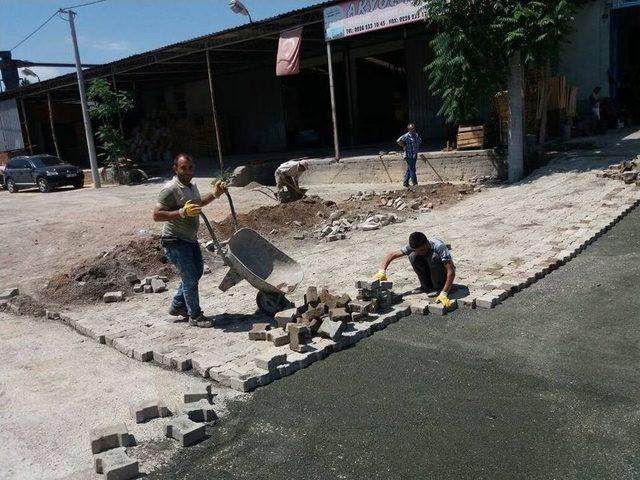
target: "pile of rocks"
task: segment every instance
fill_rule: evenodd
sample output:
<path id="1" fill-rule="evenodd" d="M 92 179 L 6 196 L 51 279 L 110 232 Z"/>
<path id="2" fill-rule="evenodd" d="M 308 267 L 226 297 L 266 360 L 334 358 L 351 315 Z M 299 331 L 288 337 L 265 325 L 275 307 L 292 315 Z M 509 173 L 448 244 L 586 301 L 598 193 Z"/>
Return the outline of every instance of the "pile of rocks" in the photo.
<path id="1" fill-rule="evenodd" d="M 125 280 L 133 286 L 133 291 L 136 293 L 161 293 L 167 291 L 167 287 L 168 277 L 161 275 L 156 275 L 144 277 L 141 281 L 135 273 L 129 273 L 125 276 Z M 110 303 L 124 301 L 125 295 L 123 291 L 114 291 L 112 292 L 108 292 L 103 295 L 103 301 L 106 303 Z"/>
<path id="2" fill-rule="evenodd" d="M 328 217 L 327 222 L 320 227 L 315 233 L 316 238 L 323 239 L 328 242 L 345 239 L 348 232 L 360 229 L 364 231 L 374 230 L 393 223 L 399 223 L 405 221 L 394 214 L 383 213 L 381 214 L 374 214 L 371 212 L 364 214 L 360 213 L 356 214 L 348 214 L 343 210 L 337 210 Z"/>
<path id="3" fill-rule="evenodd" d="M 599 177 L 604 178 L 609 178 L 621 180 L 626 184 L 636 184 L 636 186 L 640 186 L 640 155 L 634 160 L 628 161 L 624 161 L 618 164 L 611 165 L 602 171 L 595 174 Z"/>

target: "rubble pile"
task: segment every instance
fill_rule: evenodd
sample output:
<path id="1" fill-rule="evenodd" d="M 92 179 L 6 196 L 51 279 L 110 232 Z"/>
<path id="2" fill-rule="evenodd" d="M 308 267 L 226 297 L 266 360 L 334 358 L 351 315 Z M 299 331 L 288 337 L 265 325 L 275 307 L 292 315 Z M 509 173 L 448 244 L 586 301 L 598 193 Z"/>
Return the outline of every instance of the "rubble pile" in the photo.
<path id="1" fill-rule="evenodd" d="M 640 186 L 640 155 L 638 155 L 635 160 L 625 161 L 618 164 L 611 165 L 602 171 L 597 173 L 596 175 L 601 178 L 608 178 L 621 180 L 626 184 L 636 184 L 636 186 Z"/>
<path id="2" fill-rule="evenodd" d="M 354 213 L 348 214 L 343 210 L 337 210 L 332 213 L 324 224 L 314 232 L 317 239 L 323 239 L 328 242 L 345 239 L 348 232 L 355 230 L 369 231 L 378 229 L 392 223 L 399 223 L 405 220 L 394 214 L 386 213 L 382 213 L 376 214 L 372 211 L 365 213 Z"/>

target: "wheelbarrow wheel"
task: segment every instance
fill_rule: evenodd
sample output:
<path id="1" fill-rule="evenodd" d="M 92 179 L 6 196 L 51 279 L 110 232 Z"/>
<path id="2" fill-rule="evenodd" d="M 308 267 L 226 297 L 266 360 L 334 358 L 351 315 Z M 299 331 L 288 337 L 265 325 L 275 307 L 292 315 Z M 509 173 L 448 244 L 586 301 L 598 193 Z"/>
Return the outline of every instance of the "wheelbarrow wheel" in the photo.
<path id="1" fill-rule="evenodd" d="M 259 291 L 256 298 L 256 302 L 259 309 L 264 313 L 268 315 L 273 316 L 284 308 L 288 303 L 284 295 L 280 294 L 266 293 Z"/>

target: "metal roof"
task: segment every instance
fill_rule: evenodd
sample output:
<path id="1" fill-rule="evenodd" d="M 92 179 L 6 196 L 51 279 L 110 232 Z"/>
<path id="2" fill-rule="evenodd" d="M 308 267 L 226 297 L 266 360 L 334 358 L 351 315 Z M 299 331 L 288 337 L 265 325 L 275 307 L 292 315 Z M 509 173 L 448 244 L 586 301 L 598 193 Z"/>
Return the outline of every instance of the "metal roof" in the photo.
<path id="1" fill-rule="evenodd" d="M 323 11 L 327 6 L 339 3 L 342 0 L 330 0 L 304 8 L 287 12 L 273 17 L 186 40 L 84 70 L 85 80 L 103 77 L 115 78 L 119 89 L 131 87 L 131 83 L 147 82 L 162 83 L 161 75 L 191 74 L 205 77 L 207 72 L 205 54 L 207 50 L 211 50 L 211 61 L 215 68 L 216 73 L 230 73 L 243 67 L 259 65 L 263 62 L 274 63 L 279 34 L 289 29 L 301 26 L 311 27 L 305 30 L 304 42 L 311 46 L 307 49 L 322 51 L 312 46 L 315 41 L 324 48 L 324 29 L 320 25 L 323 21 Z M 75 72 L 64 75 L 23 87 L 0 93 L 0 100 L 19 97 L 27 98 L 34 97 L 43 98 L 48 93 L 60 100 L 70 100 L 77 99 L 77 78 Z"/>

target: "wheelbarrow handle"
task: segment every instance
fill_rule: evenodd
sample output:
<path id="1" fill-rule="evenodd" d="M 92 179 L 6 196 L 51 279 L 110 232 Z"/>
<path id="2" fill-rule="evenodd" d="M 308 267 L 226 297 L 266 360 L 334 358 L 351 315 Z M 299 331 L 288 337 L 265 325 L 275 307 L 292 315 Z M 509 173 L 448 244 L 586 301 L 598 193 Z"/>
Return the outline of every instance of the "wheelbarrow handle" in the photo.
<path id="1" fill-rule="evenodd" d="M 215 234 L 215 232 L 204 212 L 201 211 L 200 214 L 211 236 L 214 245 L 219 255 L 224 259 L 226 259 L 225 253 Z"/>
<path id="2" fill-rule="evenodd" d="M 239 229 L 239 225 L 234 205 L 232 198 L 228 190 L 225 193 L 228 201 L 229 203 L 230 209 L 234 223 L 234 231 L 236 231 Z"/>

